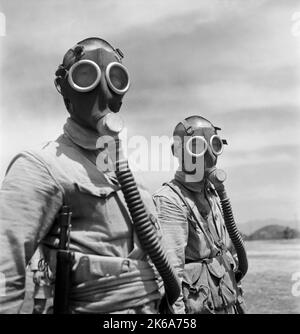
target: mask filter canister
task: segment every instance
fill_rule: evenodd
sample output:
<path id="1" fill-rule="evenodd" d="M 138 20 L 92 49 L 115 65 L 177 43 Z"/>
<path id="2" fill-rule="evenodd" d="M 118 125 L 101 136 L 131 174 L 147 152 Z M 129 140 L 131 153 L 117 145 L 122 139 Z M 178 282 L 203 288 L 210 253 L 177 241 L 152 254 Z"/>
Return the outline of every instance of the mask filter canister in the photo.
<path id="1" fill-rule="evenodd" d="M 115 136 L 119 134 L 122 130 L 124 126 L 124 123 L 122 118 L 118 115 L 114 113 L 109 113 L 103 117 L 98 121 L 97 125 L 97 129 L 100 135 L 110 135 Z"/>

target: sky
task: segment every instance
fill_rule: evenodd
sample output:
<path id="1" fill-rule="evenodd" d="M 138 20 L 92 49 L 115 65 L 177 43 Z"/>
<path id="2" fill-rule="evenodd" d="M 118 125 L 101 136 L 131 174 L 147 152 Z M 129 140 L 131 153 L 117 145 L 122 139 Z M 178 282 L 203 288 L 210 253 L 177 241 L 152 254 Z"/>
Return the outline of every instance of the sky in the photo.
<path id="1" fill-rule="evenodd" d="M 87 37 L 96 36 L 103 38 L 125 53 L 124 64 L 129 69 L 132 85 L 124 98 L 120 116 L 124 119 L 129 137 L 142 134 L 149 142 L 152 136 L 170 136 L 177 123 L 189 115 L 200 115 L 208 119 L 221 128 L 220 135 L 229 141 L 217 164 L 227 172 L 226 188 L 231 199 L 236 219 L 241 222 L 251 220 L 272 218 L 289 220 L 300 219 L 299 199 L 300 195 L 300 140 L 299 136 L 300 120 L 300 1 L 262 0 L 243 1 L 239 0 L 179 0 L 110 0 L 104 1 L 80 0 L 51 1 L 39 0 L 16 1 L 0 0 L 0 11 L 5 17 L 5 36 L 0 37 L 0 125 L 1 133 L 0 180 L 4 175 L 6 167 L 15 154 L 22 150 L 56 138 L 61 133 L 67 114 L 60 96 L 53 85 L 54 73 L 65 52 L 78 41 Z M 162 183 L 171 179 L 174 170 L 135 172 L 151 192 L 159 188 Z M 156 150 L 150 154 L 152 159 L 158 159 L 160 152 Z"/>

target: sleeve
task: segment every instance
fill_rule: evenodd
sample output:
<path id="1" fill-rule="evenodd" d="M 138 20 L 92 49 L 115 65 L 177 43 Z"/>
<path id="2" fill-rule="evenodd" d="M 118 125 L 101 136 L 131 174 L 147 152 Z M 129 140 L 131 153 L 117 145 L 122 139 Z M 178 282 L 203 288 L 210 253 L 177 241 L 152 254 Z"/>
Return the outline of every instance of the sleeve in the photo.
<path id="1" fill-rule="evenodd" d="M 163 236 L 163 242 L 169 258 L 177 273 L 181 284 L 182 282 L 183 273 L 185 262 L 185 249 L 187 245 L 188 233 L 188 227 L 187 218 L 182 208 L 174 203 L 166 197 L 162 196 L 154 196 L 153 198 L 156 205 L 158 215 L 158 219 L 161 225 Z M 173 306 L 176 314 L 185 314 L 185 309 L 182 292 L 182 284 L 180 285 L 181 292 L 179 297 Z"/>
<path id="2" fill-rule="evenodd" d="M 12 163 L 8 172 L 4 179 L 0 192 L 0 225 L 1 229 L 0 236 L 0 282 L 1 286 L 0 305 L 0 313 L 19 313 L 24 299 L 25 291 L 26 266 L 32 257 L 38 245 L 50 228 L 61 206 L 63 197 L 62 192 L 48 171 L 44 164 L 33 156 L 24 154 L 20 154 Z"/>

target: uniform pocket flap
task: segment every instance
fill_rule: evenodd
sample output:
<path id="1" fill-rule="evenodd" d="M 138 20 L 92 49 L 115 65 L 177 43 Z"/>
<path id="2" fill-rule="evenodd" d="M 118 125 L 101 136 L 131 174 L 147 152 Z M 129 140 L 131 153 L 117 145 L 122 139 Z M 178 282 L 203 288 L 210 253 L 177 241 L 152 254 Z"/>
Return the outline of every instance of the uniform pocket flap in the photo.
<path id="1" fill-rule="evenodd" d="M 117 191 L 118 189 L 118 187 L 113 187 L 115 186 L 107 184 L 105 185 L 96 185 L 90 182 L 80 182 L 75 183 L 75 185 L 78 189 L 81 192 L 86 193 L 91 195 L 96 196 L 103 198 L 107 198 L 110 194 Z"/>
<path id="2" fill-rule="evenodd" d="M 207 262 L 207 266 L 210 273 L 214 276 L 218 278 L 220 278 L 224 277 L 225 273 L 225 267 L 221 264 L 220 263 L 217 259 L 218 258 L 214 258 L 209 262 Z"/>
<path id="3" fill-rule="evenodd" d="M 131 270 L 130 265 L 130 260 L 125 258 L 113 257 L 108 257 L 89 254 L 87 255 L 75 252 L 75 263 L 73 267 L 73 281 L 77 284 L 79 284 L 94 280 L 97 280 L 104 277 L 118 276 L 123 273 L 129 272 Z"/>
<path id="4" fill-rule="evenodd" d="M 205 269 L 205 268 L 202 262 L 192 262 L 194 263 L 189 263 L 185 264 L 184 269 L 183 277 L 183 281 L 189 285 L 195 287 L 201 284 L 201 277 L 203 277 L 203 272 Z"/>
<path id="5" fill-rule="evenodd" d="M 231 270 L 235 271 L 237 268 L 237 263 L 235 261 L 233 256 L 230 251 L 228 251 L 224 254 L 225 260 L 226 262 L 226 259 L 229 266 L 230 266 L 230 270 Z"/>

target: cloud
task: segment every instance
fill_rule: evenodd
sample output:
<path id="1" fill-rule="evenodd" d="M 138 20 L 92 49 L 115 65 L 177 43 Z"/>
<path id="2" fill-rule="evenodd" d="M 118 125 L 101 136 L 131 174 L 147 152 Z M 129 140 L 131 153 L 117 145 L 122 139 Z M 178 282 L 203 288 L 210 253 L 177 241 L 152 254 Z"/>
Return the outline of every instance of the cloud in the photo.
<path id="1" fill-rule="evenodd" d="M 299 128 L 299 69 L 300 41 L 291 34 L 293 12 L 300 9 L 297 1 L 266 1 L 258 0 L 246 2 L 232 0 L 218 1 L 133 0 L 119 1 L 38 1 L 14 2 L 6 0 L 2 2 L 1 11 L 5 13 L 7 21 L 7 36 L 0 41 L 2 59 L 1 70 L 1 106 L 2 166 L 6 165 L 13 154 L 27 146 L 56 137 L 61 130 L 66 113 L 61 97 L 56 93 L 53 83 L 54 72 L 63 55 L 75 42 L 88 36 L 102 36 L 121 49 L 125 55 L 124 63 L 130 71 L 132 82 L 131 90 L 125 96 L 121 114 L 126 121 L 129 136 L 144 135 L 148 141 L 152 135 L 171 135 L 174 126 L 182 119 L 192 114 L 201 114 L 222 128 L 221 135 L 228 139 L 229 144 L 220 161 L 232 176 L 228 184 L 238 203 L 238 215 L 244 219 L 249 213 L 248 194 L 252 206 L 258 208 L 256 215 L 286 215 L 295 203 L 293 199 L 298 195 L 296 186 L 288 187 L 289 182 L 293 182 L 293 177 L 284 172 L 286 165 L 298 170 L 299 142 L 297 136 Z M 173 177 L 170 172 L 144 174 L 146 182 L 153 190 L 167 178 Z M 287 199 L 280 201 L 280 195 L 283 190 Z M 267 201 L 266 213 L 260 201 Z M 267 199 L 268 195 L 272 198 L 273 207 Z M 255 194 L 261 194 L 260 199 L 255 199 Z"/>
<path id="2" fill-rule="evenodd" d="M 243 108 L 233 109 L 225 113 L 218 110 L 214 113 L 213 117 L 220 120 L 219 126 L 225 131 L 235 133 L 240 137 L 240 132 L 248 133 L 254 135 L 261 133 L 265 138 L 264 142 L 274 144 L 274 138 L 267 137 L 270 132 L 277 136 L 279 138 L 275 142 L 287 140 L 289 138 L 296 138 L 298 129 L 300 125 L 300 106 L 289 104 L 259 105 L 261 106 L 250 107 L 247 103 Z M 280 131 L 284 131 L 286 134 L 283 138 L 279 134 Z"/>
<path id="3" fill-rule="evenodd" d="M 67 6 L 56 2 L 42 6 L 34 24 L 29 24 L 30 17 L 20 8 L 15 17 L 7 21 L 19 23 L 11 26 L 11 38 L 6 39 L 7 56 L 3 73 L 6 78 L 13 80 L 4 89 L 9 105 L 17 107 L 18 100 L 30 111 L 36 108 L 39 99 L 47 102 L 54 110 L 58 109 L 57 99 L 53 98 L 53 74 L 67 47 L 73 45 L 68 43 L 69 35 L 75 36 L 80 27 L 80 21 L 86 21 L 87 13 L 91 14 L 91 26 L 96 26 L 93 16 L 101 12 L 105 21 L 118 22 L 124 22 L 125 30 L 118 29 L 117 45 L 124 46 L 125 63 L 130 70 L 133 84 L 128 98 L 131 111 L 139 110 L 142 105 L 162 104 L 166 110 L 167 105 L 172 110 L 173 104 L 186 105 L 186 108 L 195 109 L 199 106 L 203 109 L 207 107 L 210 112 L 223 106 L 230 110 L 245 104 L 246 98 L 251 103 L 264 101 L 266 105 L 275 98 L 283 100 L 283 96 L 278 96 L 278 89 L 286 91 L 285 102 L 298 100 L 298 84 L 296 56 L 292 48 L 294 39 L 285 38 L 288 31 L 282 29 L 282 20 L 271 20 L 278 16 L 276 6 L 267 12 L 256 9 L 262 6 L 271 6 L 265 1 L 254 1 L 252 6 L 239 5 L 234 1 L 227 1 L 225 5 L 213 0 L 210 5 L 197 4 L 194 0 L 190 7 L 182 2 L 167 1 L 162 4 L 151 2 L 151 6 L 145 2 L 137 1 L 121 2 L 115 1 L 100 5 L 96 2 L 88 2 L 95 10 L 80 11 L 81 2 L 77 1 L 71 10 L 67 10 Z M 76 19 L 81 14 L 82 20 L 78 20 L 78 28 L 64 36 L 64 27 L 72 21 L 71 12 Z M 22 36 L 22 25 L 26 27 L 34 42 Z M 55 18 L 55 23 L 48 32 L 41 28 Z M 45 35 L 55 43 L 50 47 L 45 41 Z M 132 12 L 132 20 L 122 13 L 126 10 Z M 64 22 L 60 14 L 63 10 L 67 14 Z M 13 4 L 5 3 L 13 13 Z M 39 31 L 32 29 L 39 25 Z M 281 14 L 291 10 L 287 8 Z M 18 76 L 18 82 L 12 82 Z M 22 63 L 22 68 L 16 65 Z M 111 11 L 110 15 L 103 14 Z M 113 17 L 123 18 L 118 20 Z"/>

